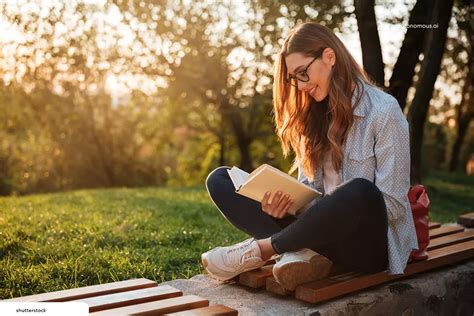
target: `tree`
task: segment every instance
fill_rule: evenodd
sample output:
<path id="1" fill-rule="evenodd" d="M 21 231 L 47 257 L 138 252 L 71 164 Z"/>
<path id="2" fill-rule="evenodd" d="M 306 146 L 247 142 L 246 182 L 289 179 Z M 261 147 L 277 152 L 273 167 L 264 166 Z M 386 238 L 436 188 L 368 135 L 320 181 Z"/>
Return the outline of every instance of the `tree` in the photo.
<path id="1" fill-rule="evenodd" d="M 421 147 L 423 140 L 423 132 L 430 102 L 433 92 L 435 82 L 439 72 L 442 58 L 445 48 L 449 23 L 453 4 L 453 0 L 437 0 L 434 5 L 433 13 L 431 21 L 431 25 L 436 25 L 440 27 L 432 29 L 428 32 L 426 44 L 424 51 L 424 57 L 420 72 L 420 78 L 416 88 L 416 92 L 408 113 L 408 120 L 410 128 L 411 177 L 412 183 L 421 183 Z"/>
<path id="2" fill-rule="evenodd" d="M 465 74 L 463 80 L 463 87 L 461 95 L 461 100 L 456 109 L 456 125 L 457 129 L 456 138 L 451 151 L 451 155 L 449 167 L 449 171 L 454 171 L 458 168 L 460 151 L 470 124 L 474 116 L 474 97 L 473 93 L 474 71 L 474 56 L 473 52 L 474 34 L 474 8 L 467 0 L 465 4 L 460 3 L 455 13 L 456 19 L 460 33 L 464 33 L 464 36 L 460 36 L 452 41 L 455 48 L 452 57 L 455 63 L 459 65 L 459 71 Z M 463 52 L 465 52 L 466 57 L 463 61 Z"/>
<path id="3" fill-rule="evenodd" d="M 363 65 L 365 70 L 378 85 L 384 86 L 384 66 L 381 47 L 377 27 L 374 8 L 375 0 L 354 0 L 355 10 L 359 32 L 360 40 L 362 44 Z"/>

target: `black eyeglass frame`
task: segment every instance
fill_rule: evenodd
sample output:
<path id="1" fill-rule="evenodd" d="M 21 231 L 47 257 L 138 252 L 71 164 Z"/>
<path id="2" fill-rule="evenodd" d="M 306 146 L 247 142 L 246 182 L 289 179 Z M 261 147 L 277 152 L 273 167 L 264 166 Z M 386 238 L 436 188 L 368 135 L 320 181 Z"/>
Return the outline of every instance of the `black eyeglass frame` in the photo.
<path id="1" fill-rule="evenodd" d="M 324 47 L 317 51 L 316 55 L 310 63 L 303 69 L 299 71 L 293 75 L 289 74 L 288 75 L 286 79 L 289 84 L 295 87 L 299 86 L 298 85 L 298 81 L 304 82 L 308 82 L 310 80 L 309 76 L 307 72 L 309 68 L 313 63 L 315 60 L 321 57 L 323 52 L 327 47 Z M 305 77 L 300 77 L 303 76 Z"/>

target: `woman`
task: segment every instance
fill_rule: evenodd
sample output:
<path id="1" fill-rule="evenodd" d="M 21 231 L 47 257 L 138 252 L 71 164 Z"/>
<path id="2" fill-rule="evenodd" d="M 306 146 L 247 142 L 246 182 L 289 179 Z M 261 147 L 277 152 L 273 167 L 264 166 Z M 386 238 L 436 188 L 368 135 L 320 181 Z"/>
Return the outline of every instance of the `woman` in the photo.
<path id="1" fill-rule="evenodd" d="M 228 167 L 220 167 L 209 174 L 206 184 L 210 197 L 221 212 L 232 224 L 253 237 L 235 245 L 215 248 L 202 255 L 202 262 L 209 274 L 221 280 L 228 280 L 245 271 L 258 268 L 271 258 L 278 257 L 273 269 L 276 280 L 287 289 L 292 290 L 299 284 L 327 276 L 332 263 L 337 263 L 353 271 L 372 273 L 388 269 L 389 274 L 401 274 L 406 266 L 410 252 L 418 247 L 412 216 L 408 199 L 410 162 L 408 124 L 396 99 L 371 84 L 364 71 L 355 61 L 344 45 L 330 29 L 314 23 L 305 23 L 294 28 L 287 37 L 276 61 L 273 90 L 275 122 L 285 157 L 292 149 L 297 157 L 289 173 L 298 168 L 298 180 L 323 192 L 323 196 L 313 201 L 295 216 L 288 215 L 287 211 L 293 200 L 284 193 L 284 188 L 277 192 L 268 192 L 265 198 L 259 203 L 237 194 L 227 172 Z"/>

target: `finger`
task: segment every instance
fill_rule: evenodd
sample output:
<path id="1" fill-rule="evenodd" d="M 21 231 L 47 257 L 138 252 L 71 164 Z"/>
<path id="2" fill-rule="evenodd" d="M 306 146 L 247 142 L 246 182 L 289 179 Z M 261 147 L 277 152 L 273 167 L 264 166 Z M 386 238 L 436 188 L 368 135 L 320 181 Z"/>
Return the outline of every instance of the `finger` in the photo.
<path id="1" fill-rule="evenodd" d="M 275 217 L 277 214 L 275 205 L 279 205 L 274 203 L 277 201 L 279 201 L 279 196 L 281 193 L 282 192 L 278 191 L 276 193 L 272 195 L 271 193 L 268 195 L 267 202 L 265 205 L 265 213 L 266 213 L 271 216 Z"/>
<path id="2" fill-rule="evenodd" d="M 277 191 L 273 197 L 271 201 L 272 208 L 275 209 L 278 207 L 282 194 L 282 192 L 281 191 Z"/>
<path id="3" fill-rule="evenodd" d="M 269 199 L 271 195 L 271 192 L 267 191 L 267 193 L 266 191 L 261 202 L 262 205 L 268 204 Z"/>
<path id="4" fill-rule="evenodd" d="M 288 202 L 287 202 L 279 215 L 281 216 L 281 218 L 285 216 L 288 212 L 288 211 L 293 204 L 294 202 L 294 200 L 289 199 Z"/>
<path id="5" fill-rule="evenodd" d="M 284 194 L 280 200 L 277 206 L 275 207 L 279 210 L 282 210 L 290 198 L 291 197 L 287 194 Z"/>
<path id="6" fill-rule="evenodd" d="M 269 199 L 271 195 L 271 192 L 267 191 L 264 195 L 264 196 L 261 202 L 261 208 L 264 212 L 268 213 L 268 212 L 269 206 L 268 208 L 269 203 Z"/>

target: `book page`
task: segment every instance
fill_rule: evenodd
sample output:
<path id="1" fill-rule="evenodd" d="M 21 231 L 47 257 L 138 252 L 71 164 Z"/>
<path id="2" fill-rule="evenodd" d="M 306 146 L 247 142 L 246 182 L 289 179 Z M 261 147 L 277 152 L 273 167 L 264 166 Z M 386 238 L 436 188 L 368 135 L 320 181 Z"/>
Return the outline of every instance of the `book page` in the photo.
<path id="1" fill-rule="evenodd" d="M 232 168 L 227 170 L 232 181 L 236 190 L 239 190 L 240 188 L 247 179 L 249 175 L 250 174 L 237 167 L 233 166 Z"/>

